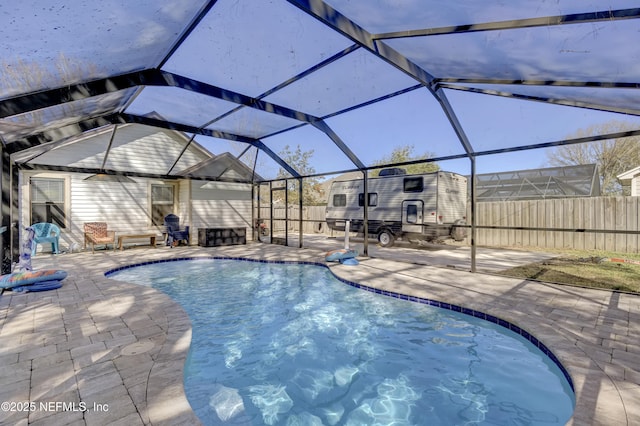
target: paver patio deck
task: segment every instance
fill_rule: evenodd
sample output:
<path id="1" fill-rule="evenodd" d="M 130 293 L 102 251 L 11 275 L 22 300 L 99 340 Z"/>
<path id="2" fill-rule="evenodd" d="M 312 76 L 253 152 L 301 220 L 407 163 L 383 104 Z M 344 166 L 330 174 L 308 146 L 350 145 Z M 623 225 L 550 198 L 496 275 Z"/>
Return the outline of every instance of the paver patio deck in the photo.
<path id="1" fill-rule="evenodd" d="M 323 251 L 257 244 L 216 248 L 186 247 L 103 252 L 37 256 L 33 261 L 34 269 L 55 268 L 67 270 L 69 274 L 62 289 L 38 293 L 16 294 L 7 291 L 0 298 L 0 402 L 8 402 L 0 412 L 0 424 L 32 425 L 130 425 L 143 424 L 166 425 L 190 425 L 198 423 L 184 394 L 182 373 L 191 338 L 190 322 L 183 310 L 167 296 L 153 289 L 105 278 L 104 272 L 115 267 L 156 259 L 197 256 L 225 256 L 281 260 L 323 261 Z M 448 302 L 497 316 L 517 325 L 538 338 L 561 360 L 573 379 L 576 395 L 576 409 L 570 425 L 640 425 L 640 297 L 628 294 L 545 284 L 375 258 L 365 258 L 358 267 L 335 264 L 330 265 L 333 272 L 344 279 L 395 292 Z"/>

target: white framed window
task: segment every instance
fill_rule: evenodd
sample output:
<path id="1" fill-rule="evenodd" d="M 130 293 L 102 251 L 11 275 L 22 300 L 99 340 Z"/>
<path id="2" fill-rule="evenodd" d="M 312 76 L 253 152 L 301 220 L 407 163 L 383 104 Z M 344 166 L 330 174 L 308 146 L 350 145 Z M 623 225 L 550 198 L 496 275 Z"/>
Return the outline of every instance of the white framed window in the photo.
<path id="1" fill-rule="evenodd" d="M 153 226 L 160 226 L 164 225 L 164 217 L 170 213 L 174 213 L 175 207 L 176 186 L 172 184 L 151 184 L 150 192 L 151 204 L 151 217 Z"/>
<path id="2" fill-rule="evenodd" d="M 46 222 L 55 224 L 62 228 L 66 228 L 66 206 L 65 202 L 66 196 L 66 181 L 64 178 L 30 177 L 30 219 L 31 223 Z"/>

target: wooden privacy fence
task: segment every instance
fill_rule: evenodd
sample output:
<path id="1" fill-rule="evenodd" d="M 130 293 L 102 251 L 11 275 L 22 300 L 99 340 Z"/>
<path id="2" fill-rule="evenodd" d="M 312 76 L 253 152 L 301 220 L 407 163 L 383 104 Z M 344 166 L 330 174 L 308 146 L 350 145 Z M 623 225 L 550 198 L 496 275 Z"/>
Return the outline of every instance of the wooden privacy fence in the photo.
<path id="1" fill-rule="evenodd" d="M 601 250 L 634 253 L 640 252 L 640 197 L 590 197 L 558 199 L 493 202 L 480 202 L 476 204 L 477 244 L 498 247 L 527 247 L 588 250 Z M 302 213 L 303 233 L 319 233 L 332 234 L 325 222 L 325 206 L 305 206 Z M 274 214 L 274 228 L 274 232 L 283 232 L 285 228 L 285 207 L 274 207 Z M 290 206 L 288 210 L 288 231 L 297 233 L 299 213 L 297 206 Z M 260 217 L 270 218 L 270 208 L 261 206 Z"/>
<path id="2" fill-rule="evenodd" d="M 502 246 L 517 246 L 587 250 L 591 249 L 624 252 L 638 252 L 640 247 L 639 228 L 640 197 L 591 197 L 584 198 L 491 202 L 479 202 L 476 207 L 477 245 Z M 506 227 L 514 229 L 498 229 Z"/>
<path id="3" fill-rule="evenodd" d="M 302 211 L 303 227 L 303 233 L 330 233 L 325 221 L 325 216 L 326 206 L 305 206 Z M 273 216 L 274 220 L 273 227 L 275 233 L 284 232 L 285 226 L 285 217 L 288 217 L 288 231 L 293 232 L 298 232 L 299 224 L 299 208 L 296 206 L 290 206 L 287 208 L 278 206 L 273 208 Z M 270 207 L 260 207 L 260 217 L 268 221 L 270 214 Z"/>

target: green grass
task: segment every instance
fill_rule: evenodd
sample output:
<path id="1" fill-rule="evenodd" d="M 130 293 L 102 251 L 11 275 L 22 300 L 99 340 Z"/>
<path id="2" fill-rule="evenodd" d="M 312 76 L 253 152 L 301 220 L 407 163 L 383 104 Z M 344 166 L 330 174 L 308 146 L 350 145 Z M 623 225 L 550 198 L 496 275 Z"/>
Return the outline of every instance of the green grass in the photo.
<path id="1" fill-rule="evenodd" d="M 607 261 L 602 259 L 613 258 L 640 261 L 640 254 L 617 253 L 598 251 L 559 251 L 556 258 L 549 260 L 508 269 L 498 274 L 518 278 L 533 279 L 548 282 L 630 292 L 640 293 L 640 265 L 632 263 L 624 263 Z"/>

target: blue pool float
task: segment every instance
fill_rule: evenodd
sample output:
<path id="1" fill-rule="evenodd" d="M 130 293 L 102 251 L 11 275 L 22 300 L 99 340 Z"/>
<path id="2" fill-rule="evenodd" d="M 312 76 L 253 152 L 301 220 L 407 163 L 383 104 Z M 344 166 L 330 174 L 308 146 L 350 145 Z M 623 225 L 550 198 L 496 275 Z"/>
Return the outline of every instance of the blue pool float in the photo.
<path id="1" fill-rule="evenodd" d="M 48 281 L 43 281 L 32 284 L 21 286 L 12 287 L 10 291 L 17 292 L 35 292 L 51 290 L 61 288 L 63 284 L 60 280 L 52 280 Z"/>
<path id="2" fill-rule="evenodd" d="M 344 260 L 354 258 L 358 256 L 357 250 L 352 250 L 341 249 L 337 250 L 332 250 L 326 253 L 325 260 L 328 262 L 339 262 L 343 263 Z"/>
<path id="3" fill-rule="evenodd" d="M 66 278 L 67 272 L 63 270 L 45 269 L 47 270 L 16 272 L 0 276 L 0 289 L 12 289 L 16 287 L 27 286 L 43 282 L 60 281 Z"/>

